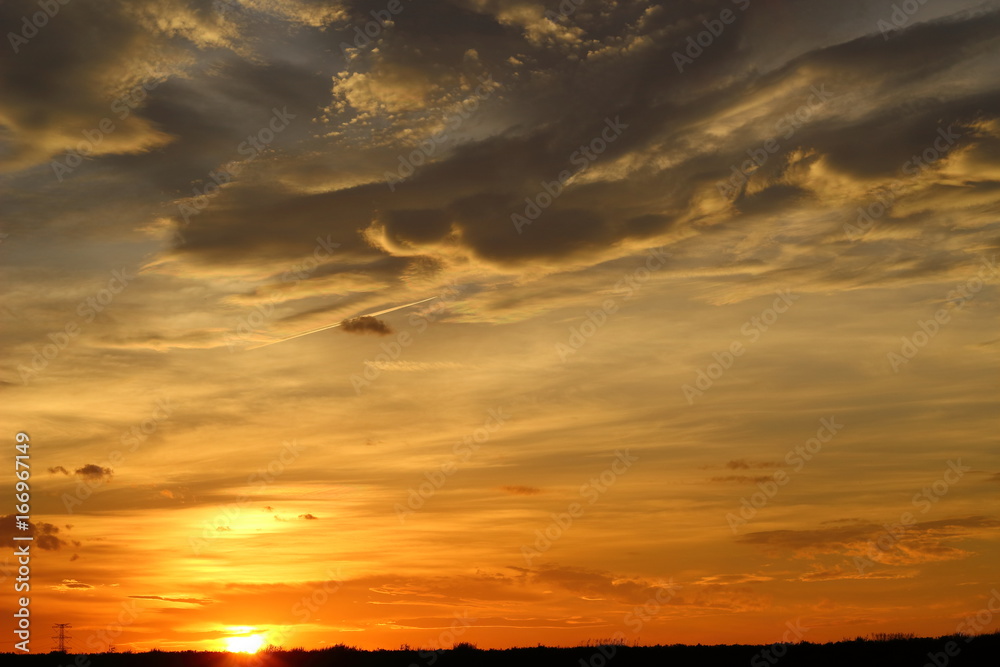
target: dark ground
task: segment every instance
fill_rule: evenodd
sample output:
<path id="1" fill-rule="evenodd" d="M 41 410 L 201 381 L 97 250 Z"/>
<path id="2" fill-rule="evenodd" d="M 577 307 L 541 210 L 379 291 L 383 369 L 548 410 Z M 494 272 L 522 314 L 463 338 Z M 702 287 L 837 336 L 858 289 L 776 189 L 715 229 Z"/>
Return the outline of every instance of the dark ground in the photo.
<path id="1" fill-rule="evenodd" d="M 787 645 L 655 646 L 630 646 L 614 645 L 566 648 L 535 647 L 500 650 L 480 650 L 466 645 L 443 651 L 391 650 L 365 651 L 341 645 L 327 649 L 312 651 L 293 650 L 262 653 L 252 656 L 224 653 L 184 652 L 112 653 L 81 655 L 51 653 L 18 656 L 16 664 L 35 667 L 423 667 L 509 667 L 623 667 L 627 666 L 758 667 L 929 667 L 1000 667 L 1000 633 L 973 637 L 957 636 L 879 641 L 857 640 L 823 644 L 804 643 Z M 10 654 L 6 654 L 4 665 L 14 664 Z"/>

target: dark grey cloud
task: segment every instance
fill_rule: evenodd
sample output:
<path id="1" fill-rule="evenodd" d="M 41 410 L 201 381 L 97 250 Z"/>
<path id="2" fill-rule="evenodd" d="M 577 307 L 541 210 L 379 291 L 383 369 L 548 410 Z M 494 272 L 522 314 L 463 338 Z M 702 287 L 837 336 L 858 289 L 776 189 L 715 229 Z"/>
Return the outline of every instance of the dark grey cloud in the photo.
<path id="1" fill-rule="evenodd" d="M 58 526 L 43 521 L 26 521 L 27 528 L 23 530 L 15 515 L 11 514 L 0 517 L 0 524 L 3 528 L 3 535 L 7 544 L 14 544 L 12 537 L 17 536 L 30 536 L 34 538 L 34 544 L 40 549 L 50 551 L 57 551 L 70 543 L 59 537 L 60 530 Z"/>
<path id="2" fill-rule="evenodd" d="M 94 588 L 93 586 L 88 584 L 73 580 L 63 580 L 59 587 L 70 589 L 74 589 L 85 590 Z"/>
<path id="3" fill-rule="evenodd" d="M 136 227 L 109 220 L 157 220 L 167 247 L 154 257 L 154 271 L 190 277 L 253 273 L 259 284 L 238 296 L 252 299 L 315 284 L 350 301 L 364 301 L 370 292 L 411 285 L 471 264 L 516 273 L 542 265 L 552 270 L 625 256 L 641 243 L 669 244 L 692 235 L 752 226 L 830 205 L 817 171 L 830 170 L 850 184 L 842 207 L 866 203 L 868 181 L 901 177 L 905 161 L 926 149 L 943 126 L 961 133 L 952 149 L 983 175 L 940 186 L 934 194 L 956 205 L 961 194 L 995 196 L 1000 142 L 986 126 L 1000 115 L 1000 96 L 985 74 L 984 56 L 995 51 L 1000 14 L 941 16 L 960 7 L 932 9 L 886 41 L 874 21 L 892 11 L 892 2 L 813 7 L 813 3 L 750 2 L 745 12 L 727 1 L 584 6 L 555 23 L 506 2 L 411 3 L 368 45 L 342 52 L 379 2 L 349 2 L 329 11 L 320 3 L 290 3 L 284 10 L 221 12 L 210 3 L 176 0 L 130 4 L 107 0 L 87 10 L 67 5 L 29 46 L 47 54 L 40 63 L 12 54 L 0 55 L 0 81 L 17 94 L 5 99 L 12 134 L 5 153 L 13 162 L 37 166 L 14 174 L 6 191 L 23 234 L 36 234 L 39 227 L 70 224 L 78 234 L 135 239 Z M 118 67 L 159 68 L 155 88 L 131 111 L 123 145 L 89 159 L 62 184 L 56 184 L 35 152 L 69 131 L 79 133 L 104 116 L 119 91 L 134 83 Z M 966 257 L 950 251 L 897 274 L 870 260 L 868 247 L 845 247 L 836 266 L 816 263 L 808 280 L 860 284 L 945 273 Z M 145 333 L 137 329 L 106 343 L 118 348 L 212 347 L 212 328 L 182 333 Z M 739 18 L 681 73 L 672 57 L 722 9 L 735 9 Z M 748 155 L 775 136 L 781 147 L 727 199 L 715 190 Z M 296 115 L 251 161 L 239 148 L 265 125 L 276 107 Z M 295 284 L 282 274 L 312 252 L 318 238 L 329 238 L 340 247 Z M 815 86 L 834 94 L 786 139 L 781 120 L 802 106 Z M 346 305 L 303 300 L 275 316 L 284 325 Z M 136 21 L 137 5 L 156 15 L 184 16 L 184 30 L 160 32 Z M 581 148 L 599 139 L 609 119 L 624 128 L 593 160 L 580 160 Z M 81 212 L 68 223 L 53 198 L 27 194 L 36 184 L 49 193 L 72 194 Z M 932 227 L 940 222 L 917 211 L 881 220 L 887 228 Z M 412 174 L 390 189 L 385 177 L 416 154 Z M 115 39 L 95 40 L 91 12 L 100 11 Z M 738 259 L 763 269 L 783 270 L 775 256 Z M 493 85 L 467 114 L 471 92 L 486 76 Z M 241 170 L 219 189 L 212 180 L 236 162 Z M 4 5 L 13 20 L 34 4 Z M 528 214 L 531 224 L 517 226 L 511 218 Z M 575 174 L 567 187 L 555 185 L 563 174 Z M 95 91 L 93 80 L 117 82 Z M 276 29 L 294 39 L 274 41 Z M 109 202 L 124 210 L 108 216 Z"/>
<path id="4" fill-rule="evenodd" d="M 372 316 L 363 316 L 342 321 L 341 330 L 350 333 L 357 333 L 364 334 L 369 333 L 382 336 L 392 334 L 392 329 L 387 323 Z"/>
<path id="5" fill-rule="evenodd" d="M 442 241 L 452 228 L 448 217 L 444 212 L 436 210 L 390 210 L 376 217 L 375 224 L 382 228 L 385 239 L 403 248 L 410 248 Z"/>
<path id="6" fill-rule="evenodd" d="M 500 57 L 505 42 L 519 39 L 504 28 L 477 49 L 479 59 L 493 58 L 506 99 L 530 99 L 531 124 L 460 145 L 446 157 L 419 168 L 390 194 L 383 181 L 322 195 L 299 196 L 262 193 L 259 205 L 251 201 L 228 210 L 225 203 L 192 223 L 185 253 L 220 252 L 230 257 L 251 245 L 255 252 L 276 252 L 287 238 L 319 232 L 318 220 L 342 230 L 372 227 L 384 232 L 388 252 L 438 252 L 441 243 L 450 243 L 488 261 L 515 265 L 539 259 L 562 260 L 598 253 L 629 239 L 644 238 L 667 232 L 692 203 L 696 189 L 728 176 L 730 166 L 741 161 L 754 144 L 736 145 L 713 153 L 690 143 L 691 130 L 705 115 L 723 111 L 735 99 L 758 95 L 810 71 L 810 78 L 844 97 L 863 84 L 890 91 L 922 76 L 941 75 L 970 56 L 946 46 L 959 38 L 981 53 L 990 46 L 995 18 L 927 24 L 889 42 L 875 34 L 804 55 L 768 74 L 739 76 L 722 89 L 696 86 L 711 81 L 724 65 L 735 69 L 735 42 L 742 28 L 735 26 L 732 39 L 715 44 L 682 76 L 664 64 L 686 33 L 632 57 L 614 57 L 593 66 L 564 90 L 549 90 L 539 98 L 537 89 L 520 81 Z M 810 204 L 813 194 L 804 186 L 781 182 L 792 166 L 786 158 L 792 150 L 814 151 L 835 167 L 860 178 L 897 175 L 906 159 L 927 146 L 942 123 L 965 127 L 959 148 L 977 140 L 967 125 L 977 117 L 999 113 L 994 95 L 922 100 L 900 115 L 898 94 L 889 103 L 855 119 L 818 120 L 799 129 L 772 162 L 748 180 L 763 187 L 734 201 L 737 214 L 777 214 Z M 593 170 L 655 144 L 678 160 L 676 166 L 658 172 L 642 166 L 625 181 L 594 181 L 568 188 L 519 233 L 509 217 L 522 212 L 561 172 L 577 169 L 571 161 L 575 151 L 598 135 L 604 117 L 618 116 L 629 128 L 586 168 Z M 422 53 L 420 65 L 430 71 L 458 56 L 458 50 Z M 484 103 L 483 119 L 508 108 L 499 98 Z M 392 41 L 378 57 L 390 63 L 396 55 Z M 671 99 L 677 95 L 696 96 L 682 106 Z M 279 229 L 264 222 L 279 217 L 287 223 Z M 410 35 L 400 27 L 398 50 Z M 587 101 L 582 105 L 568 102 L 575 95 Z M 418 9 L 406 19 L 417 23 Z M 552 75 L 565 74 L 558 66 Z"/>
<path id="7" fill-rule="evenodd" d="M 79 468 L 74 471 L 76 475 L 90 481 L 107 480 L 111 478 L 113 474 L 113 469 L 102 467 L 96 464 L 88 464 Z"/>
<path id="8" fill-rule="evenodd" d="M 125 12 L 123 4 L 115 1 L 59 5 L 59 11 L 24 44 L 6 45 L 0 58 L 0 82 L 8 93 L 1 104 L 5 124 L 12 132 L 7 139 L 2 163 L 8 168 L 42 160 L 84 139 L 82 132 L 96 129 L 102 117 L 110 117 L 117 122 L 115 131 L 99 142 L 101 149 L 114 142 L 124 151 L 141 150 L 145 144 L 155 143 L 156 128 L 134 114 L 119 119 L 110 105 L 142 78 L 145 68 L 162 55 L 143 44 L 143 29 Z M 14 27 L 17 34 L 28 34 L 32 31 L 24 26 L 23 18 L 32 16 L 41 9 L 36 2 L 17 0 L 3 3 L 0 14 L 3 25 Z M 82 29 L 87 25 L 102 25 L 101 31 Z"/>

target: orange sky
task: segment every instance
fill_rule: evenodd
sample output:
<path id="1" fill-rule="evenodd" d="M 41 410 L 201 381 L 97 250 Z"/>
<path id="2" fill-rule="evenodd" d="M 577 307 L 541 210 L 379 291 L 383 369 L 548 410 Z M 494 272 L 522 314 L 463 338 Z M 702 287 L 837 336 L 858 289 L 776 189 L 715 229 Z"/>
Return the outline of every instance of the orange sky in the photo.
<path id="1" fill-rule="evenodd" d="M 508 0 L 402 4 L 394 20 L 354 39 L 387 3 L 151 0 L 66 4 L 48 23 L 1 55 L 0 164 L 3 364 L 0 377 L 12 483 L 14 433 L 31 436 L 32 651 L 48 651 L 52 623 L 72 623 L 72 650 L 223 649 L 232 636 L 258 635 L 279 645 L 389 647 L 568 645 L 615 636 L 642 643 L 774 642 L 788 636 L 821 642 L 875 632 L 950 633 L 997 594 L 999 455 L 997 436 L 1000 129 L 997 52 L 1000 16 L 961 2 L 930 3 L 890 31 L 892 2 L 599 3 L 555 19 L 552 4 Z M 15 559 L 8 549 L 0 566 L 5 609 L 14 607 Z M 0 7 L 4 25 L 18 26 L 35 4 L 17 1 Z M 0 622 L 0 651 L 13 651 L 10 613 Z M 719 35 L 698 36 L 729 16 Z"/>

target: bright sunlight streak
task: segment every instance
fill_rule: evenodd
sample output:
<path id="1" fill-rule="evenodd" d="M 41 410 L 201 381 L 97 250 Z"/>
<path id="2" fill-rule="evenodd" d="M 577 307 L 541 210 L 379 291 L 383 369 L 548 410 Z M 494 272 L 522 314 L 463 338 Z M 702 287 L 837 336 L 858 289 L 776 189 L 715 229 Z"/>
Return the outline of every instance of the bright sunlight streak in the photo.
<path id="1" fill-rule="evenodd" d="M 225 639 L 226 647 L 226 651 L 234 653 L 255 653 L 260 650 L 264 642 L 264 636 L 257 634 L 251 635 L 229 637 Z"/>

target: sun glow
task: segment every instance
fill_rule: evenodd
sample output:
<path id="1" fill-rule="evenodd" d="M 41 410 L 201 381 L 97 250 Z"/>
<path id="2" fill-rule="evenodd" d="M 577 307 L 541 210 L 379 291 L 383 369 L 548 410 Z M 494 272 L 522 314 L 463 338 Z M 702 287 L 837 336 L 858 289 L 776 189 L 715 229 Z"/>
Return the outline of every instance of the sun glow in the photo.
<path id="1" fill-rule="evenodd" d="M 260 650 L 264 642 L 264 637 L 258 634 L 229 637 L 225 639 L 226 651 L 234 653 L 255 653 Z"/>

